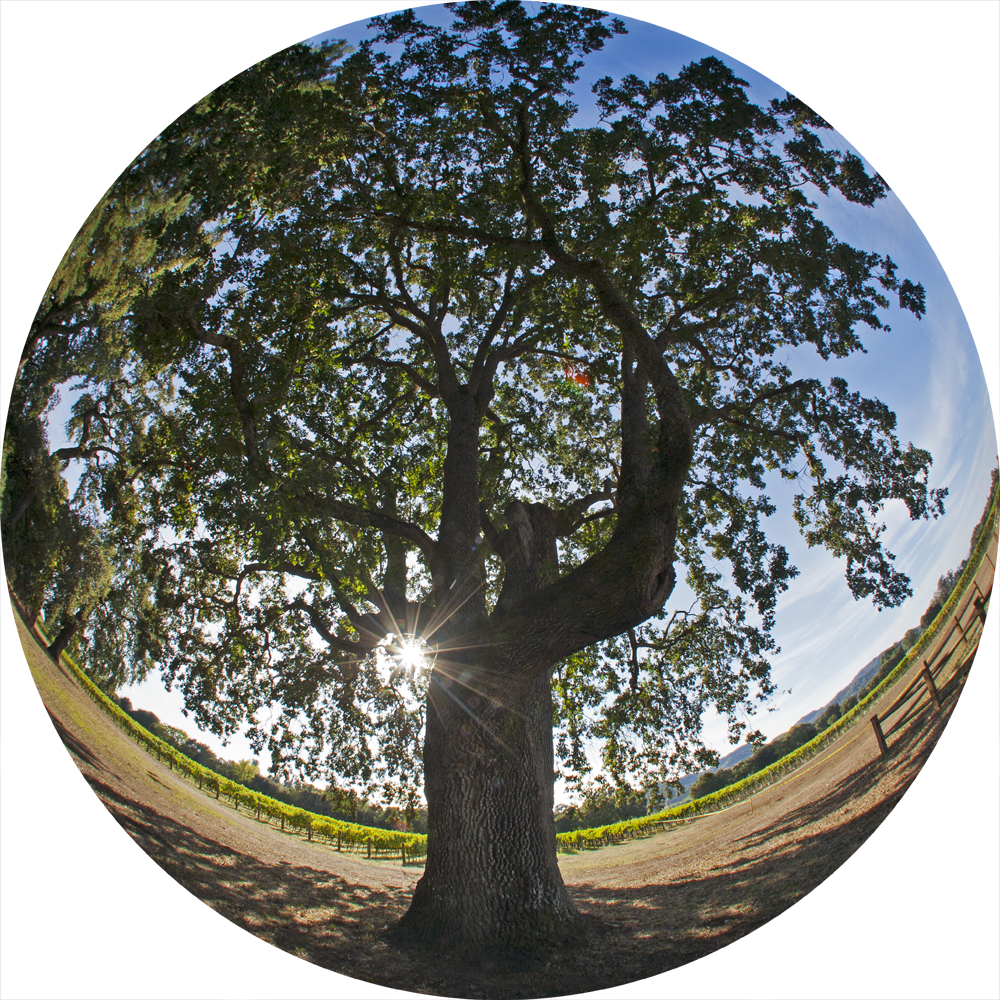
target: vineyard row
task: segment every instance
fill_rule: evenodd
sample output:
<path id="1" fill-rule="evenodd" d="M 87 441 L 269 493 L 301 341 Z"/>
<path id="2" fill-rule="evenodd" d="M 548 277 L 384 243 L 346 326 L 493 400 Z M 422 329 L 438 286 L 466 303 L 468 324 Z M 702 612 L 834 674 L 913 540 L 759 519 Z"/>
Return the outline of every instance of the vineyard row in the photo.
<path id="1" fill-rule="evenodd" d="M 214 792 L 216 799 L 226 800 L 285 832 L 296 831 L 308 838 L 336 845 L 337 850 L 363 854 L 371 858 L 400 858 L 404 863 L 426 858 L 427 835 L 372 828 L 308 812 L 251 790 L 200 765 L 137 723 L 96 685 L 66 652 L 62 657 L 89 696 L 132 740 L 205 791 Z M 827 748 L 866 713 L 926 651 L 971 584 L 992 540 L 993 532 L 984 530 L 954 589 L 938 615 L 896 667 L 867 696 L 824 731 L 784 757 L 752 775 L 701 798 L 654 814 L 604 826 L 557 834 L 557 849 L 567 851 L 592 849 L 665 830 L 673 824 L 718 811 L 765 788 Z M 989 524 L 997 517 L 997 498 L 995 494 Z M 46 638 L 40 623 L 35 628 Z"/>
<path id="2" fill-rule="evenodd" d="M 293 831 L 303 833 L 307 839 L 336 844 L 336 849 L 366 854 L 369 858 L 397 858 L 405 862 L 426 857 L 426 835 L 367 827 L 299 809 L 247 788 L 197 763 L 135 721 L 95 684 L 65 651 L 63 659 L 87 694 L 132 740 L 172 770 L 196 783 L 199 789 L 213 794 L 216 799 L 231 802 L 237 812 L 242 807 L 246 812 L 284 832 Z"/>

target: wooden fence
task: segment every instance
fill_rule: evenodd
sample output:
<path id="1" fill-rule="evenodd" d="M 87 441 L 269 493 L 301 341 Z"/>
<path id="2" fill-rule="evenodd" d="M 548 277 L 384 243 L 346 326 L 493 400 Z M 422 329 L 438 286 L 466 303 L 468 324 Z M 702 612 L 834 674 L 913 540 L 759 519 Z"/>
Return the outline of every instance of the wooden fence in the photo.
<path id="1" fill-rule="evenodd" d="M 986 619 L 986 605 L 991 595 L 996 565 L 998 534 L 998 520 L 994 517 L 991 541 L 971 582 L 956 606 L 951 618 L 921 661 L 915 675 L 903 691 L 888 708 L 871 715 L 871 723 L 881 756 L 889 756 L 888 740 L 914 718 L 929 703 L 937 713 L 941 711 L 944 692 L 949 683 L 974 656 Z"/>

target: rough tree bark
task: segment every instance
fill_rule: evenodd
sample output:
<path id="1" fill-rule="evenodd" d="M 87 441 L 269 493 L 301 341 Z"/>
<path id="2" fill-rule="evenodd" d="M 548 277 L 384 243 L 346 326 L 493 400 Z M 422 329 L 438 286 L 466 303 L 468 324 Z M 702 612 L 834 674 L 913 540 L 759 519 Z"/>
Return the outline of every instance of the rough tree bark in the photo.
<path id="1" fill-rule="evenodd" d="M 69 619 L 52 641 L 47 650 L 48 654 L 57 665 L 62 654 L 67 648 L 73 637 L 80 628 L 82 615 L 79 611 L 75 616 Z"/>
<path id="2" fill-rule="evenodd" d="M 582 923 L 563 883 L 557 862 L 553 806 L 554 767 L 550 670 L 536 672 L 517 669 L 524 664 L 502 663 L 502 652 L 492 645 L 449 653 L 439 659 L 430 682 L 424 762 L 428 817 L 428 863 L 401 926 L 443 947 L 529 951 L 542 943 L 569 938 Z M 514 502 L 506 509 L 508 528 L 492 541 L 506 568 L 504 586 L 494 615 L 501 617 L 514 602 L 552 583 L 557 575 L 556 538 L 563 523 L 546 505 Z"/>
<path id="3" fill-rule="evenodd" d="M 477 692 L 479 670 L 436 670 L 431 684 L 425 752 L 425 787 L 428 804 L 428 854 L 426 867 L 401 926 L 443 947 L 462 946 L 477 951 L 488 949 L 529 950 L 539 944 L 570 936 L 580 921 L 563 883 L 557 862 L 553 809 L 552 701 L 547 672 L 503 699 Z"/>

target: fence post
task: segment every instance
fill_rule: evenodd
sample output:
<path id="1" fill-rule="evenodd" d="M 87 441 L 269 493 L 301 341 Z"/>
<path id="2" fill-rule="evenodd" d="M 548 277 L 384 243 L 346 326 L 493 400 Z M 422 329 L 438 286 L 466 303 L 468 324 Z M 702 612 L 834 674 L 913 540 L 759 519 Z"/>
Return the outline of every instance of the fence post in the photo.
<path id="1" fill-rule="evenodd" d="M 986 616 L 985 606 L 981 597 L 976 597 L 974 600 L 974 607 L 982 622 L 985 626 Z"/>
<path id="2" fill-rule="evenodd" d="M 307 840 L 311 842 L 312 838 L 312 825 L 311 820 L 307 820 Z"/>
<path id="3" fill-rule="evenodd" d="M 401 855 L 402 865 L 405 866 L 406 862 L 406 846 L 404 842 L 401 846 Z"/>
<path id="4" fill-rule="evenodd" d="M 923 678 L 929 695 L 937 711 L 940 712 L 942 707 L 939 694 L 925 660 L 921 673 Z"/>
<path id="5" fill-rule="evenodd" d="M 339 830 L 338 829 L 337 836 L 337 852 L 341 851 L 341 834 Z"/>
<path id="6" fill-rule="evenodd" d="M 879 719 L 877 713 L 871 717 L 871 722 L 880 751 L 882 756 L 888 756 L 888 750 L 883 732 L 880 725 Z"/>
<path id="7" fill-rule="evenodd" d="M 368 836 L 367 841 L 367 858 L 371 860 L 372 842 L 372 838 Z"/>

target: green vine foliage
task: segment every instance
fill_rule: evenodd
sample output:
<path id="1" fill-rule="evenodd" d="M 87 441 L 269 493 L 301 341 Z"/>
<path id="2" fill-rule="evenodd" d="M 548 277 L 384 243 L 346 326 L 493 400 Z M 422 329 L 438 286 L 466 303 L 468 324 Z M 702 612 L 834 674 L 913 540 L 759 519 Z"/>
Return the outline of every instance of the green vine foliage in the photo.
<path id="1" fill-rule="evenodd" d="M 148 730 L 133 719 L 87 676 L 71 656 L 63 653 L 63 660 L 87 695 L 137 744 L 209 793 L 233 803 L 235 807 L 279 823 L 282 827 L 307 832 L 309 839 L 315 837 L 337 842 L 341 848 L 358 852 L 369 852 L 376 857 L 401 855 L 407 859 L 416 860 L 426 856 L 426 835 L 394 831 L 360 825 L 298 809 L 247 788 L 200 765 Z M 38 624 L 40 634 L 45 635 L 44 627 Z"/>

